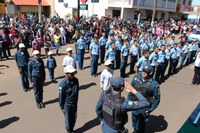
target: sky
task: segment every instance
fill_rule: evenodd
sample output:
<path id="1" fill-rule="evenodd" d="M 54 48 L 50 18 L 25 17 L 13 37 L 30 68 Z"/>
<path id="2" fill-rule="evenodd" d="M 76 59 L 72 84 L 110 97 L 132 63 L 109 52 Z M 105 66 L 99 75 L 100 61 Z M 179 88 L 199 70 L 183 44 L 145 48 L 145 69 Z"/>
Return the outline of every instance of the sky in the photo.
<path id="1" fill-rule="evenodd" d="M 193 3 L 191 4 L 196 5 L 200 5 L 200 0 L 193 0 Z"/>

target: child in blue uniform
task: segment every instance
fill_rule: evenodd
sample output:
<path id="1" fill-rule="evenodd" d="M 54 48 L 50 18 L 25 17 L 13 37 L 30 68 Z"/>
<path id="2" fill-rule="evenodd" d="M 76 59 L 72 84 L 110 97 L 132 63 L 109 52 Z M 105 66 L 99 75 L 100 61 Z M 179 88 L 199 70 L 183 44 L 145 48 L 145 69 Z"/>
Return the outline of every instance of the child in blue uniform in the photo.
<path id="1" fill-rule="evenodd" d="M 54 70 L 57 66 L 57 64 L 55 58 L 51 55 L 53 54 L 52 51 L 49 51 L 48 54 L 49 58 L 48 56 L 46 66 L 49 71 L 50 80 L 53 82 L 57 83 L 56 79 L 54 77 Z"/>

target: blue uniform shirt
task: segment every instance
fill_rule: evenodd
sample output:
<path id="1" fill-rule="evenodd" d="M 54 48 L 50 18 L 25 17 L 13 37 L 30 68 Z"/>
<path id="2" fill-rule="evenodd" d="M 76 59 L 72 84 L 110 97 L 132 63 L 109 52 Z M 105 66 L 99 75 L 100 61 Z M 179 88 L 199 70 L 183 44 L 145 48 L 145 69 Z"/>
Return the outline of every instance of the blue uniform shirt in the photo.
<path id="1" fill-rule="evenodd" d="M 129 54 L 129 47 L 125 45 L 123 45 L 121 49 L 122 55 L 124 56 L 128 56 Z"/>
<path id="2" fill-rule="evenodd" d="M 173 47 L 175 42 L 173 41 L 175 40 L 170 40 L 170 44 L 172 48 Z"/>
<path id="3" fill-rule="evenodd" d="M 165 49 L 165 59 L 168 60 L 170 59 L 171 55 L 170 51 L 171 50 Z"/>
<path id="4" fill-rule="evenodd" d="M 115 50 L 114 50 L 111 48 L 109 48 L 106 52 L 106 56 L 108 60 L 113 61 L 115 60 Z"/>
<path id="5" fill-rule="evenodd" d="M 65 105 L 66 106 L 70 106 L 77 107 L 79 92 L 79 82 L 77 78 L 75 76 L 73 79 L 69 81 L 67 78 L 65 78 L 60 82 L 59 87 L 59 97 L 58 99 L 60 107 L 63 111 Z"/>
<path id="6" fill-rule="evenodd" d="M 116 41 L 116 49 L 117 51 L 121 51 L 122 46 L 122 42 Z"/>
<path id="7" fill-rule="evenodd" d="M 182 49 L 183 53 L 185 53 L 185 55 L 188 51 L 188 46 L 186 45 L 184 45 Z"/>
<path id="8" fill-rule="evenodd" d="M 111 42 L 112 44 L 113 40 L 108 40 L 106 43 L 106 47 L 104 48 L 109 49 L 111 46 Z"/>
<path id="9" fill-rule="evenodd" d="M 172 59 L 176 59 L 177 57 L 177 50 L 174 48 L 172 48 L 170 52 L 171 56 Z"/>
<path id="10" fill-rule="evenodd" d="M 89 48 L 90 48 L 92 56 L 93 55 L 99 55 L 99 45 L 95 43 L 91 43 Z"/>
<path id="11" fill-rule="evenodd" d="M 99 39 L 99 44 L 102 46 L 106 46 L 107 38 L 103 36 Z"/>
<path id="12" fill-rule="evenodd" d="M 139 51 L 138 47 L 133 44 L 130 50 L 130 54 L 136 56 L 137 56 Z"/>
<path id="13" fill-rule="evenodd" d="M 150 65 L 152 66 L 156 66 L 157 65 L 158 55 L 158 53 L 157 55 L 154 51 L 153 53 L 151 53 L 149 57 L 149 61 L 151 62 Z"/>
<path id="14" fill-rule="evenodd" d="M 159 51 L 158 54 L 158 63 L 164 63 L 165 61 L 165 52 L 161 51 Z"/>
<path id="15" fill-rule="evenodd" d="M 30 58 L 29 54 L 26 50 L 22 52 L 18 50 L 15 54 L 15 60 L 18 66 L 21 67 L 28 66 L 29 58 Z"/>
<path id="16" fill-rule="evenodd" d="M 46 67 L 49 69 L 58 67 L 57 66 L 57 65 L 56 61 L 54 57 L 48 57 L 47 60 Z"/>
<path id="17" fill-rule="evenodd" d="M 149 48 L 148 44 L 144 43 L 143 44 L 141 47 L 142 47 L 142 50 L 148 50 Z"/>
<path id="18" fill-rule="evenodd" d="M 42 79 L 43 80 L 45 80 L 45 76 L 46 76 L 44 64 L 43 60 L 40 58 L 38 60 L 32 59 L 29 61 L 28 66 L 28 73 L 30 81 L 32 82 L 32 77 L 38 77 Z"/>
<path id="19" fill-rule="evenodd" d="M 176 49 L 177 53 L 177 57 L 180 57 L 181 55 L 181 51 L 180 47 L 177 47 Z"/>
<path id="20" fill-rule="evenodd" d="M 153 50 L 155 45 L 152 41 L 151 43 L 148 43 L 148 45 L 150 49 L 151 53 Z"/>
<path id="21" fill-rule="evenodd" d="M 84 39 L 78 39 L 76 44 L 78 49 L 85 49 L 85 47 L 86 43 Z"/>
<path id="22" fill-rule="evenodd" d="M 140 58 L 139 59 L 136 64 L 136 66 L 137 66 L 139 71 L 142 71 L 144 66 L 147 65 L 148 65 L 148 59 L 143 56 Z"/>

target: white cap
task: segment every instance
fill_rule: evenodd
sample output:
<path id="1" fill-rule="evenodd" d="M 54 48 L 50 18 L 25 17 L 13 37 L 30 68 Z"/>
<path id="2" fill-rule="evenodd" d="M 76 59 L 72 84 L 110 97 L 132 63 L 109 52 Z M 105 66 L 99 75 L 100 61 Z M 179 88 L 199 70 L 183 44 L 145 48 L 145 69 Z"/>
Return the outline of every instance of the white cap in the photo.
<path id="1" fill-rule="evenodd" d="M 104 64 L 105 65 L 107 65 L 105 66 L 113 64 L 110 60 L 106 60 Z"/>
<path id="2" fill-rule="evenodd" d="M 19 46 L 19 48 L 25 48 L 25 45 L 22 43 L 20 43 Z"/>
<path id="3" fill-rule="evenodd" d="M 183 31 L 184 35 L 186 32 L 187 31 Z"/>
<path id="4" fill-rule="evenodd" d="M 32 55 L 36 55 L 40 53 L 38 50 L 34 50 L 32 53 Z"/>
<path id="5" fill-rule="evenodd" d="M 70 47 L 69 46 L 66 50 L 67 52 L 72 51 L 72 48 Z"/>
<path id="6" fill-rule="evenodd" d="M 73 69 L 75 68 L 71 65 L 69 65 L 64 68 L 64 73 L 73 73 L 77 70 L 75 69 Z"/>
<path id="7" fill-rule="evenodd" d="M 53 53 L 54 52 L 50 51 L 49 50 L 48 55 L 52 55 Z"/>

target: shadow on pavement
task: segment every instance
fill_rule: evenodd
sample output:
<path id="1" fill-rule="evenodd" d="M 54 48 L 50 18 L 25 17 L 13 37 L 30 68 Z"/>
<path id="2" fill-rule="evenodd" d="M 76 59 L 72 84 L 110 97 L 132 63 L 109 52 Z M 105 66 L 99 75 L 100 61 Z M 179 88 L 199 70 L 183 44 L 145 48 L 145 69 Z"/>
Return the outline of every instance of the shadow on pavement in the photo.
<path id="1" fill-rule="evenodd" d="M 89 88 L 90 87 L 97 85 L 97 84 L 93 82 L 88 84 L 82 85 L 78 88 L 80 89 L 78 90 L 84 90 Z"/>
<path id="2" fill-rule="evenodd" d="M 0 107 L 8 105 L 12 103 L 12 101 L 7 101 L 0 103 Z"/>
<path id="3" fill-rule="evenodd" d="M 64 74 L 63 76 L 56 77 L 55 79 L 61 79 L 65 78 Z"/>
<path id="4" fill-rule="evenodd" d="M 0 70 L 5 69 L 10 67 L 7 65 L 0 65 Z"/>
<path id="5" fill-rule="evenodd" d="M 44 102 L 45 105 L 52 104 L 58 102 L 58 98 L 55 98 L 55 99 L 48 101 Z"/>
<path id="6" fill-rule="evenodd" d="M 82 133 L 87 131 L 95 127 L 96 125 L 97 127 L 100 123 L 99 119 L 97 118 L 95 118 L 91 120 L 86 123 L 81 127 L 75 130 L 75 133 Z"/>
<path id="7" fill-rule="evenodd" d="M 3 128 L 4 128 L 11 124 L 12 123 L 13 123 L 19 120 L 21 118 L 14 116 L 9 118 L 8 118 L 0 121 L 0 129 Z"/>
<path id="8" fill-rule="evenodd" d="M 0 93 L 0 96 L 4 96 L 8 94 L 7 93 Z"/>
<path id="9" fill-rule="evenodd" d="M 159 132 L 163 131 L 167 129 L 168 125 L 167 121 L 166 121 L 164 116 L 160 115 L 158 116 L 150 115 L 149 120 L 146 125 L 146 133 L 152 133 Z"/>

